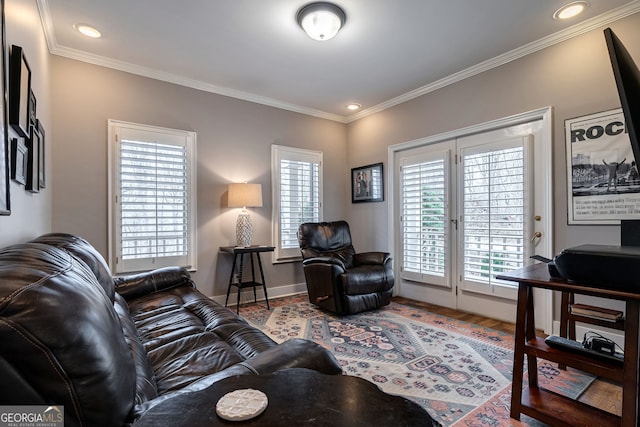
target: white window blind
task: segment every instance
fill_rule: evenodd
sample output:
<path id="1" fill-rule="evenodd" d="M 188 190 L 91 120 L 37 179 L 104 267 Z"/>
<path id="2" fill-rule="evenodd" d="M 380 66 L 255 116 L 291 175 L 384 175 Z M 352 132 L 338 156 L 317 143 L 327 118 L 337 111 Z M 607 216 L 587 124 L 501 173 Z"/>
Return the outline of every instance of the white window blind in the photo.
<path id="1" fill-rule="evenodd" d="M 193 167 L 193 148 L 189 142 L 192 133 L 177 134 L 155 129 L 133 129 L 115 126 L 113 130 L 115 134 L 114 207 L 114 225 L 113 236 L 115 251 L 115 271 L 120 272 L 146 270 L 169 265 L 193 266 L 195 237 L 194 226 Z"/>
<path id="2" fill-rule="evenodd" d="M 525 157 L 526 152 L 523 138 L 513 142 L 496 145 L 483 146 L 462 151 L 463 166 L 462 233 L 463 280 L 466 289 L 483 291 L 488 286 L 498 285 L 512 287 L 513 283 L 496 280 L 496 276 L 501 273 L 524 267 L 527 254 L 525 238 L 527 199 L 525 192 L 525 181 L 527 171 Z"/>
<path id="3" fill-rule="evenodd" d="M 402 265 L 402 277 L 411 280 L 449 286 L 447 261 L 449 248 L 448 214 L 448 152 L 440 152 L 414 158 L 405 159 L 401 162 L 402 198 L 401 226 L 403 242 Z"/>
<path id="4" fill-rule="evenodd" d="M 274 185 L 273 199 L 274 213 L 274 238 L 276 249 L 274 255 L 277 260 L 300 257 L 300 251 L 297 236 L 299 225 L 305 222 L 319 222 L 322 218 L 322 153 L 313 151 L 279 146 L 274 145 L 272 149 L 272 178 Z"/>

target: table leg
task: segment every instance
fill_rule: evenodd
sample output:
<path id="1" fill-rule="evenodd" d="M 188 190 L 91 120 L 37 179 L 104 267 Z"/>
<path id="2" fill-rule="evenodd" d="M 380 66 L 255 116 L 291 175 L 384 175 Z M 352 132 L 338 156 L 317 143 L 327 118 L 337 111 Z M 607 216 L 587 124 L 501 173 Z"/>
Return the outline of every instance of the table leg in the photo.
<path id="1" fill-rule="evenodd" d="M 527 309 L 527 292 L 528 286 L 524 283 L 519 283 L 517 306 L 515 338 L 513 368 L 512 391 L 510 414 L 511 418 L 518 420 L 520 419 L 522 394 L 524 359 L 525 337 Z"/>
<path id="2" fill-rule="evenodd" d="M 270 310 L 265 280 L 261 260 L 260 254 L 256 253 L 259 269 L 260 274 L 266 303 L 267 305 L 267 309 Z"/>
<path id="3" fill-rule="evenodd" d="M 535 328 L 534 305 L 534 295 L 533 288 L 527 286 L 527 299 L 525 323 L 525 342 L 536 339 Z M 528 379 L 529 387 L 538 387 L 537 364 L 537 357 L 532 354 L 527 354 L 528 371 Z"/>
<path id="4" fill-rule="evenodd" d="M 225 307 L 227 307 L 230 294 L 230 291 L 233 283 L 233 279 L 234 273 L 236 266 L 236 262 L 237 256 L 234 256 L 230 275 L 227 292 L 225 302 Z"/>
<path id="5" fill-rule="evenodd" d="M 254 257 L 250 254 L 251 263 L 251 267 L 252 281 L 253 287 L 252 285 L 254 296 L 254 303 L 257 303 L 256 284 L 255 276 L 254 261 Z M 254 256 L 259 257 L 259 253 L 256 252 Z"/>
<path id="6" fill-rule="evenodd" d="M 240 261 L 238 275 L 238 284 L 237 305 L 237 314 L 239 314 L 240 303 L 240 299 L 242 287 L 243 279 L 243 266 L 244 254 L 240 253 L 235 256 L 240 256 Z"/>
<path id="7" fill-rule="evenodd" d="M 621 426 L 625 427 L 638 426 L 640 421 L 639 417 L 638 398 L 640 374 L 639 363 L 639 340 L 640 302 L 636 300 L 629 300 L 626 302 L 625 325 L 624 362 L 623 361 L 624 377 L 623 384 L 622 413 Z"/>

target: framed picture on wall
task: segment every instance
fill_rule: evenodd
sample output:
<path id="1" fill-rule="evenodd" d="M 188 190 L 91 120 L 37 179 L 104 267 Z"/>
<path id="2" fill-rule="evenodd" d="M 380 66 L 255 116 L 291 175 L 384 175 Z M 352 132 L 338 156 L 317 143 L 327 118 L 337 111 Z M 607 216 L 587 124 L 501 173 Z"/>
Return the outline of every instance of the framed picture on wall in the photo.
<path id="1" fill-rule="evenodd" d="M 0 215 L 10 215 L 10 177 L 9 168 L 10 164 L 9 159 L 8 121 L 7 114 L 7 88 L 6 81 L 7 81 L 5 60 L 6 56 L 6 47 L 4 9 L 5 4 L 4 0 L 0 0 L 0 34 L 1 40 L 0 44 L 1 54 L 0 65 L 2 69 L 0 73 L 0 135 Z"/>
<path id="2" fill-rule="evenodd" d="M 15 138 L 11 140 L 11 178 L 18 183 L 22 185 L 26 184 L 26 177 L 28 165 L 28 157 L 27 148 L 22 139 Z"/>
<path id="3" fill-rule="evenodd" d="M 383 201 L 383 162 L 351 169 L 352 203 L 369 202 L 376 202 Z"/>
<path id="4" fill-rule="evenodd" d="M 39 182 L 40 184 L 40 174 L 39 170 L 40 160 L 40 154 L 39 150 L 40 144 L 40 135 L 37 129 L 34 125 L 31 129 L 31 136 L 27 142 L 28 157 L 26 182 L 25 187 L 26 190 L 33 193 L 38 193 L 40 189 Z"/>
<path id="5" fill-rule="evenodd" d="M 640 209 L 640 177 L 628 135 L 625 130 L 625 119 L 621 108 L 565 120 L 566 155 L 568 212 L 568 224 L 602 225 L 609 224 L 619 224 L 621 220 L 637 218 L 637 213 Z"/>
<path id="6" fill-rule="evenodd" d="M 46 186 L 45 163 L 45 133 L 44 128 L 40 120 L 36 120 L 34 127 L 39 135 L 39 143 L 38 147 L 39 155 L 39 188 L 43 190 Z"/>
<path id="7" fill-rule="evenodd" d="M 31 70 L 24 54 L 23 50 L 20 46 L 12 45 L 10 54 L 9 75 L 9 121 L 11 125 L 19 135 L 26 138 L 30 137 L 29 126 L 30 122 L 29 101 L 31 89 Z"/>

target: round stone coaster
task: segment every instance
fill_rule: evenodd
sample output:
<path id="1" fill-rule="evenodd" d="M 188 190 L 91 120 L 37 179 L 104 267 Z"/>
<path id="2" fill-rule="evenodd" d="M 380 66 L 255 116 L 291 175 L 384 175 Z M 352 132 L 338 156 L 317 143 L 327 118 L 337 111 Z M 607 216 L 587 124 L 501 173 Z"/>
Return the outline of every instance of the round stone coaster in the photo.
<path id="1" fill-rule="evenodd" d="M 252 389 L 240 389 L 226 394 L 216 403 L 216 413 L 223 419 L 231 421 L 244 421 L 255 417 L 259 415 L 267 408 L 268 402 L 268 398 L 263 392 Z"/>

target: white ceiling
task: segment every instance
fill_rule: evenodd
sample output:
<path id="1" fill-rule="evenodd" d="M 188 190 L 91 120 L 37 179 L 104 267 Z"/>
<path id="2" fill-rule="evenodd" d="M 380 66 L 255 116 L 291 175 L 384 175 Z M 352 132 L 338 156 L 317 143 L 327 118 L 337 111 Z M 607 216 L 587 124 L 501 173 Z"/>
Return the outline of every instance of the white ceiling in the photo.
<path id="1" fill-rule="evenodd" d="M 552 19 L 553 12 L 570 0 L 334 0 L 347 14 L 346 24 L 334 39 L 324 42 L 312 40 L 300 29 L 295 20 L 296 11 L 310 0 L 37 0 L 50 53 L 208 91 L 346 123 L 397 104 L 629 15 L 640 11 L 640 0 L 589 0 L 590 6 L 584 14 L 569 23 Z M 96 40 L 81 36 L 72 26 L 78 23 L 87 23 L 99 29 L 104 37 Z M 364 106 L 360 112 L 350 113 L 344 108 L 353 101 Z"/>

